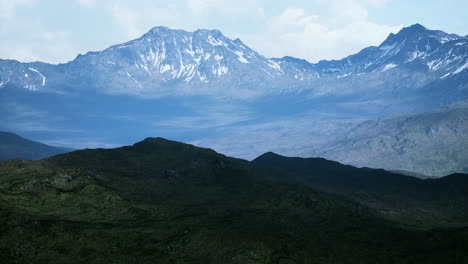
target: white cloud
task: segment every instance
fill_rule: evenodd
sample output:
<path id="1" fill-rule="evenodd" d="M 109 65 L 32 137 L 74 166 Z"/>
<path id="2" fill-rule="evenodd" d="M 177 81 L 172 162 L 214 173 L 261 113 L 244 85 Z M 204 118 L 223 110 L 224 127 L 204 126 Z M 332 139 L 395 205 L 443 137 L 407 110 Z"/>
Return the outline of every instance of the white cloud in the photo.
<path id="1" fill-rule="evenodd" d="M 389 0 L 367 0 L 367 4 L 368 2 L 371 6 L 376 7 L 384 7 L 388 4 Z"/>
<path id="2" fill-rule="evenodd" d="M 67 40 L 70 34 L 68 32 L 62 31 L 57 31 L 55 32 L 44 32 L 42 36 L 44 40 L 50 41 L 55 40 L 63 41 Z"/>
<path id="3" fill-rule="evenodd" d="M 0 0 L 0 31 L 1 31 L 8 27 L 10 23 L 14 22 L 15 18 L 14 14 L 15 10 L 18 6 L 34 4 L 35 0 Z"/>
<path id="4" fill-rule="evenodd" d="M 349 23 L 361 22 L 367 19 L 368 12 L 366 6 L 356 0 L 329 0 L 327 4 L 330 12 L 327 21 L 323 21 L 330 25 L 340 26 L 345 25 Z"/>
<path id="5" fill-rule="evenodd" d="M 100 1 L 103 17 L 114 17 L 114 27 L 102 34 L 113 34 L 113 44 L 127 41 L 140 36 L 154 26 L 163 25 L 168 27 L 193 31 L 199 28 L 217 28 L 231 38 L 239 37 L 254 49 L 268 57 L 294 56 L 313 61 L 321 59 L 336 59 L 352 54 L 369 45 L 375 45 L 384 40 L 389 33 L 399 30 L 400 26 L 386 25 L 373 22 L 368 19 L 368 14 L 372 8 L 381 8 L 391 0 L 311 0 L 309 5 L 285 8 L 286 4 L 272 4 L 264 0 L 165 0 L 113 1 Z M 41 60 L 54 63 L 67 61 L 74 58 L 78 52 L 86 52 L 81 42 L 73 41 L 74 33 L 72 30 L 69 35 L 62 35 L 60 27 L 52 27 L 50 23 L 42 23 L 42 19 L 21 17 L 14 10 L 33 4 L 39 9 L 38 0 L 0 0 L 0 34 L 3 33 L 0 45 L 0 58 L 11 58 L 26 61 Z M 78 3 L 85 7 L 96 6 L 97 0 L 75 0 L 74 4 Z M 39 15 L 39 18 L 46 20 L 45 15 Z M 15 41 L 12 35 L 21 36 Z"/>
<path id="6" fill-rule="evenodd" d="M 34 2 L 34 0 L 1 0 L 0 3 L 0 17 L 4 18 L 5 17 L 11 17 L 13 14 L 14 10 L 17 6 L 22 5 L 29 4 Z"/>
<path id="7" fill-rule="evenodd" d="M 99 138 L 81 137 L 79 138 L 68 138 L 52 140 L 38 140 L 41 142 L 50 145 L 58 147 L 66 147 L 75 149 L 79 149 L 92 148 L 92 149 L 99 148 L 115 148 L 123 146 L 121 144 L 109 143 L 105 143 L 107 139 Z"/>
<path id="8" fill-rule="evenodd" d="M 188 7 L 191 9 L 192 13 L 196 15 L 200 15 L 217 4 L 217 0 L 187 0 Z"/>
<path id="9" fill-rule="evenodd" d="M 77 50 L 71 40 L 68 32 L 58 30 L 56 31 L 45 26 L 39 21 L 20 16 L 17 11 L 21 8 L 37 8 L 38 0 L 0 0 L 0 37 L 2 40 L 0 43 L 0 59 L 14 59 L 25 62 L 37 61 L 39 60 L 54 63 L 64 62 L 73 58 L 77 54 Z"/>
<path id="10" fill-rule="evenodd" d="M 133 10 L 120 5 L 121 4 L 115 4 L 112 9 L 113 15 L 118 24 L 125 30 L 126 34 L 130 37 L 136 37 L 141 33 L 139 29 L 137 24 L 137 20 L 138 14 L 134 11 Z"/>
<path id="11" fill-rule="evenodd" d="M 96 4 L 96 0 L 78 0 L 78 3 L 82 6 L 87 8 L 91 8 L 92 7 Z"/>
<path id="12" fill-rule="evenodd" d="M 264 16 L 264 9 L 260 5 L 257 0 L 197 0 L 187 0 L 187 6 L 191 11 L 193 15 L 197 16 L 215 13 L 230 16 L 245 16 L 258 15 L 262 17 Z"/>
<path id="13" fill-rule="evenodd" d="M 176 29 L 196 30 L 202 24 L 203 18 L 195 20 L 184 11 L 188 11 L 187 5 L 183 8 L 167 0 L 156 1 L 142 0 L 140 5 L 130 5 L 119 2 L 112 6 L 112 14 L 116 22 L 129 38 L 134 38 L 139 37 L 155 26 L 165 26 Z"/>
<path id="14" fill-rule="evenodd" d="M 33 41 L 0 42 L 0 58 L 7 59 L 15 59 L 23 62 L 42 61 L 53 63 L 62 63 L 73 59 L 80 52 L 85 52 L 77 49 L 72 41 L 71 41 L 69 32 L 61 31 L 48 31 L 44 32 L 42 27 L 36 25 L 28 36 Z"/>
<path id="15" fill-rule="evenodd" d="M 401 26 L 379 24 L 368 20 L 368 5 L 361 1 L 353 0 L 332 0 L 323 3 L 326 9 L 325 16 L 311 13 L 302 8 L 286 8 L 278 15 L 269 18 L 262 31 L 254 35 L 243 35 L 244 40 L 267 56 L 275 56 L 279 57 L 288 55 L 303 58 L 313 62 L 323 59 L 339 59 L 357 52 L 363 48 L 372 45 L 377 45 L 381 42 L 391 33 L 400 30 Z"/>

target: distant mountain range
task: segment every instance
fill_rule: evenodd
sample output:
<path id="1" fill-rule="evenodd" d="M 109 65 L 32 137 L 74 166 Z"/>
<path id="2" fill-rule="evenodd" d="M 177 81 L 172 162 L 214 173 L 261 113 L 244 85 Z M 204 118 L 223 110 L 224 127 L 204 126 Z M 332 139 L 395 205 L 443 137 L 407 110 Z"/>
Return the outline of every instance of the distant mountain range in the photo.
<path id="1" fill-rule="evenodd" d="M 285 158 L 270 152 L 251 162 L 227 157 L 210 150 L 159 138 L 148 138 L 133 145 L 114 149 L 88 149 L 55 156 L 40 161 L 12 160 L 0 162 L 0 257 L 4 263 L 147 263 L 313 263 L 318 260 L 322 263 L 463 263 L 468 246 L 466 239 L 468 174 L 456 174 L 436 180 L 423 180 L 391 173 L 382 170 L 360 169 L 321 159 Z"/>
<path id="2" fill-rule="evenodd" d="M 217 30 L 199 30 L 192 32 L 155 27 L 138 39 L 112 46 L 102 51 L 86 53 L 67 63 L 54 65 L 41 62 L 23 63 L 12 60 L 0 60 L 0 129 L 47 139 L 76 148 L 125 145 L 150 133 L 207 146 L 243 158 L 251 158 L 270 150 L 289 156 L 320 156 L 355 165 L 412 171 L 433 176 L 466 171 L 466 160 L 463 149 L 468 141 L 461 131 L 466 127 L 466 108 L 450 111 L 439 109 L 468 99 L 468 37 L 432 30 L 416 24 L 389 36 L 378 47 L 366 47 L 358 53 L 340 60 L 312 63 L 293 57 L 267 58 L 237 39 L 229 39 Z"/>
<path id="3" fill-rule="evenodd" d="M 338 61 L 321 61 L 315 64 L 294 57 L 274 58 L 267 58 L 247 46 L 239 39 L 232 40 L 226 37 L 218 30 L 199 30 L 192 32 L 181 30 L 174 30 L 164 27 L 155 27 L 141 37 L 126 43 L 115 45 L 102 51 L 80 55 L 74 60 L 65 64 L 53 65 L 41 62 L 23 63 L 12 60 L 0 60 L 0 87 L 23 88 L 33 91 L 54 92 L 84 92 L 88 90 L 106 93 L 127 94 L 158 97 L 202 94 L 232 96 L 242 98 L 281 92 L 307 89 L 314 95 L 333 94 L 352 94 L 366 92 L 374 94 L 411 94 L 417 91 L 428 89 L 433 93 L 444 94 L 444 98 L 438 98 L 441 103 L 452 102 L 462 94 L 466 99 L 468 59 L 468 38 L 435 30 L 429 30 L 417 24 L 401 30 L 397 35 L 391 34 L 380 46 L 366 48 L 356 54 Z M 446 94 L 449 85 L 451 94 Z"/>
<path id="4" fill-rule="evenodd" d="M 45 144 L 30 140 L 24 138 L 12 133 L 0 131 L 0 161 L 19 158 L 37 160 L 64 153 L 72 151 L 72 149 L 66 148 L 62 148 L 50 146 Z"/>

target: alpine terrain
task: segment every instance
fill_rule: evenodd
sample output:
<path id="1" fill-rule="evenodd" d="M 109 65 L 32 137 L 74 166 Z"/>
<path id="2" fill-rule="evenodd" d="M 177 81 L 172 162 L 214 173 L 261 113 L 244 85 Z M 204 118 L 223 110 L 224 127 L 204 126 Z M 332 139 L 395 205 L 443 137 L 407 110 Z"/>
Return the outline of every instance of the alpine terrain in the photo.
<path id="1" fill-rule="evenodd" d="M 99 51 L 79 55 L 70 62 L 56 65 L 40 62 L 24 63 L 13 60 L 0 60 L 0 129 L 74 148 L 122 146 L 151 133 L 215 149 L 227 154 L 249 159 L 269 151 L 291 156 L 320 156 L 355 165 L 421 173 L 430 176 L 440 176 L 456 172 L 467 172 L 465 151 L 468 147 L 466 128 L 466 107 L 449 110 L 443 109 L 468 99 L 468 38 L 415 24 L 389 36 L 378 46 L 365 48 L 358 53 L 339 60 L 311 63 L 303 59 L 290 57 L 268 58 L 257 52 L 239 39 L 230 39 L 217 30 L 202 29 L 191 32 L 160 27 L 153 28 L 140 38 Z M 436 142 L 437 150 L 426 151 L 427 142 Z"/>

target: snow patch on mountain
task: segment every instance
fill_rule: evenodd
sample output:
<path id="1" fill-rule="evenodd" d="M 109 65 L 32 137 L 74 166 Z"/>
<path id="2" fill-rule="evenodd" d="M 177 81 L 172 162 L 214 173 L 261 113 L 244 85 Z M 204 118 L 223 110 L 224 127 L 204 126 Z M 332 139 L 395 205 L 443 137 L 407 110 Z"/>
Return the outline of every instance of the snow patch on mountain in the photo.
<path id="1" fill-rule="evenodd" d="M 29 71 L 30 70 L 38 74 L 42 77 L 42 86 L 45 86 L 46 82 L 46 77 L 40 72 L 36 69 L 29 67 Z"/>
<path id="2" fill-rule="evenodd" d="M 24 88 L 29 90 L 32 91 L 38 91 L 38 90 L 34 84 L 28 84 L 24 86 Z"/>
<path id="3" fill-rule="evenodd" d="M 222 45 L 226 46 L 226 45 L 222 40 L 216 39 L 212 36 L 210 35 L 209 34 L 208 39 L 209 43 L 214 46 L 218 46 Z"/>
<path id="4" fill-rule="evenodd" d="M 131 78 L 140 88 L 142 87 L 140 83 L 128 72 L 127 71 L 127 76 Z"/>
<path id="5" fill-rule="evenodd" d="M 249 63 L 245 57 L 244 58 L 244 53 L 239 51 L 233 51 L 238 57 L 238 59 L 240 62 L 248 64 Z"/>
<path id="6" fill-rule="evenodd" d="M 384 72 L 393 68 L 397 67 L 399 65 L 391 63 L 386 65 L 385 65 L 382 71 L 383 72 Z"/>
<path id="7" fill-rule="evenodd" d="M 453 74 L 458 74 L 462 72 L 463 71 L 468 68 L 468 60 L 466 63 L 453 72 Z"/>

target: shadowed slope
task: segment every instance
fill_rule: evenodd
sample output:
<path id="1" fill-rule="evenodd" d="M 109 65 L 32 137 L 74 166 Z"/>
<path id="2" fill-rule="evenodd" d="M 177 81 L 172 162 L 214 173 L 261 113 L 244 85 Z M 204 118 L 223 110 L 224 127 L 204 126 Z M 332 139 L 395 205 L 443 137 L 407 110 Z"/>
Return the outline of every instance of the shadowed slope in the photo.
<path id="1" fill-rule="evenodd" d="M 211 150 L 157 138 L 149 138 L 132 146 L 115 149 L 82 150 L 49 158 L 41 161 L 14 160 L 0 163 L 0 257 L 7 262 L 27 263 L 257 263 L 390 263 L 421 260 L 430 263 L 443 263 L 462 260 L 461 252 L 466 248 L 465 231 L 461 229 L 454 233 L 444 231 L 424 232 L 400 229 L 379 218 L 367 207 L 339 196 L 324 194 L 303 186 L 272 183 L 257 177 L 245 161 L 228 158 Z M 432 250 L 440 245 L 449 245 L 447 251 L 437 253 Z"/>
<path id="2" fill-rule="evenodd" d="M 418 225 L 438 225 L 442 223 L 451 224 L 466 224 L 468 220 L 467 210 L 468 206 L 468 174 L 454 174 L 438 179 L 428 179 L 424 180 L 379 169 L 359 168 L 320 158 L 289 158 L 269 152 L 253 160 L 251 164 L 258 168 L 265 168 L 273 170 L 264 172 L 265 177 L 282 182 L 303 184 L 315 187 L 328 192 L 343 194 L 358 200 L 385 214 L 389 214 L 393 218 L 411 222 L 418 220 Z"/>

